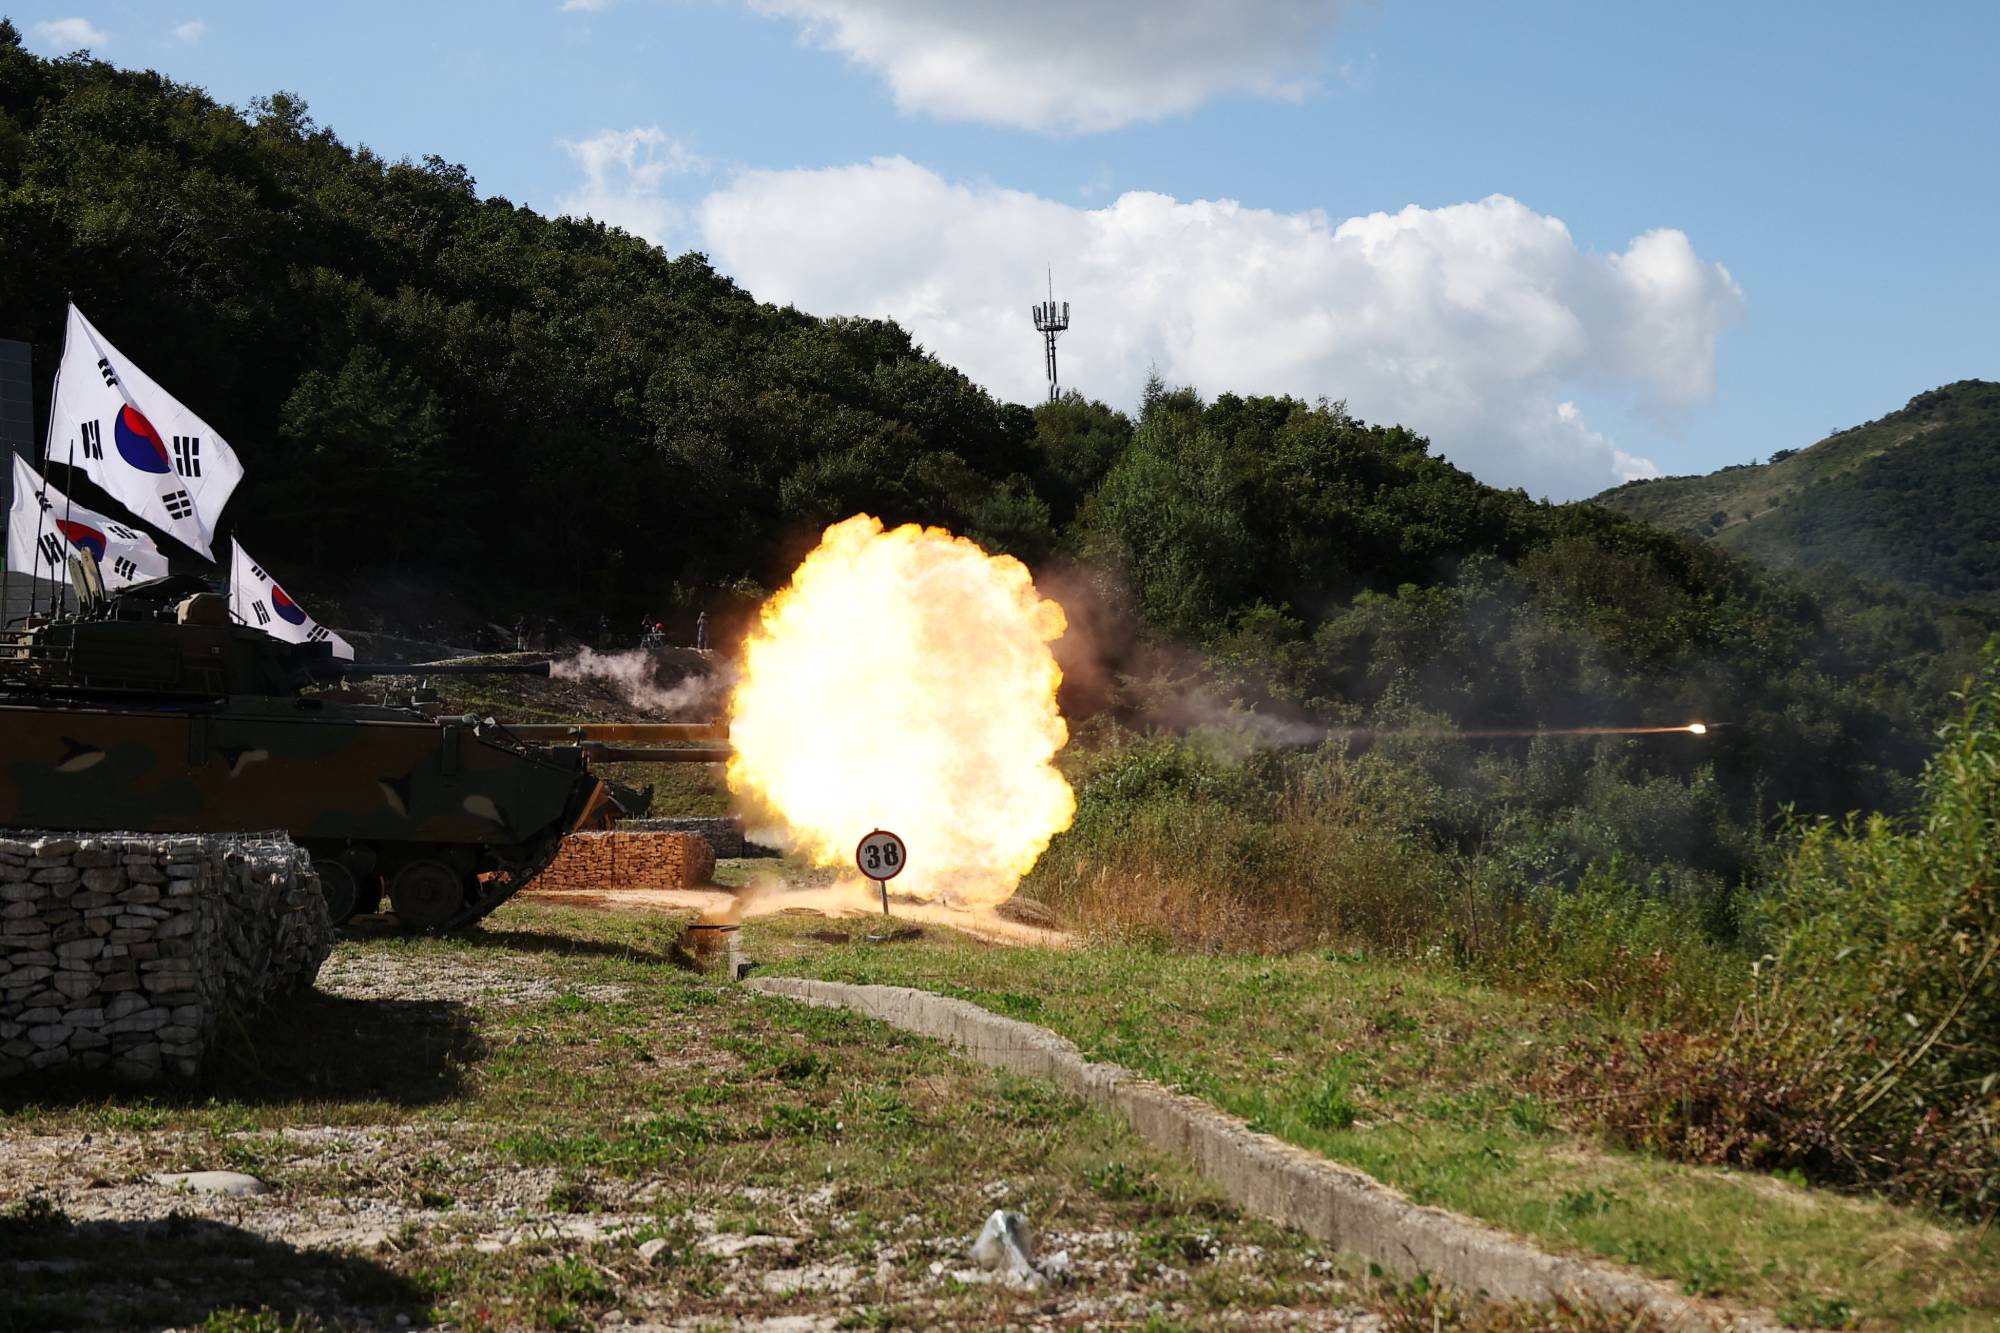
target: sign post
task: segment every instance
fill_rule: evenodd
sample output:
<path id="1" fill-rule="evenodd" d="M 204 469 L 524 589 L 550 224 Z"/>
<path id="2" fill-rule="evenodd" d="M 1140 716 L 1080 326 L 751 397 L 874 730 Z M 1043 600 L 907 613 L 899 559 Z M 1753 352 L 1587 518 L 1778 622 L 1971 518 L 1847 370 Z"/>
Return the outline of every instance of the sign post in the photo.
<path id="1" fill-rule="evenodd" d="M 876 881 L 880 890 L 883 912 L 888 915 L 887 881 L 901 873 L 907 861 L 907 852 L 902 839 L 892 832 L 876 829 L 863 838 L 857 846 L 855 858 L 857 866 L 865 876 Z"/>

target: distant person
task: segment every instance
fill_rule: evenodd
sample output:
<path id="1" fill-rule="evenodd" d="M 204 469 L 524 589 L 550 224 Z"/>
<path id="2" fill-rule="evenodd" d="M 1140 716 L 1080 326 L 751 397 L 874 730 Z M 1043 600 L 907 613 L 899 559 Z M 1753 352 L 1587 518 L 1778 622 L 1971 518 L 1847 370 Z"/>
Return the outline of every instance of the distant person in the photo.
<path id="1" fill-rule="evenodd" d="M 530 649 L 530 633 L 529 622 L 524 614 L 518 618 L 513 630 L 516 642 L 516 651 L 525 652 Z"/>
<path id="2" fill-rule="evenodd" d="M 543 652 L 552 654 L 557 650 L 558 630 L 556 622 L 551 618 L 545 618 L 542 627 Z"/>
<path id="3" fill-rule="evenodd" d="M 699 651 L 708 651 L 708 641 L 707 618 L 705 611 L 698 613 L 695 628 L 695 648 Z"/>
<path id="4" fill-rule="evenodd" d="M 610 648 L 611 630 L 608 615 L 601 613 L 597 621 L 596 632 L 596 643 L 601 648 Z"/>

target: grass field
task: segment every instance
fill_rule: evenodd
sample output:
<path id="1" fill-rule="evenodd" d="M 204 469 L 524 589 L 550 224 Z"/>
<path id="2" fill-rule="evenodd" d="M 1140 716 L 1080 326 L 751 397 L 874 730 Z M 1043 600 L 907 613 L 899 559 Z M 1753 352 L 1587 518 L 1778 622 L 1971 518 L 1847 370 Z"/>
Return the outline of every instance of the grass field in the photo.
<path id="1" fill-rule="evenodd" d="M 676 921 L 515 906 L 463 940 L 356 939 L 340 943 L 316 994 L 233 1036 L 214 1084 L 197 1093 L 141 1097 L 82 1090 L 0 1100 L 0 1329 L 181 1325 L 236 1330 L 446 1324 L 461 1328 L 579 1328 L 634 1320 L 696 1328 L 785 1316 L 805 1327 L 1048 1326 L 1343 1327 L 1372 1287 L 1299 1238 L 1247 1217 L 1106 1118 L 1042 1086 L 969 1066 L 932 1044 L 844 1014 L 761 998 L 671 964 Z M 1047 1251 L 1068 1253 L 1068 1281 L 1039 1292 L 993 1285 L 963 1257 L 966 1241 L 996 1206 L 1025 1212 Z M 186 1195 L 148 1182 L 150 1172 L 247 1170 L 275 1188 L 251 1199 Z"/>
<path id="2" fill-rule="evenodd" d="M 776 973 L 922 987 L 969 1000 L 1070 1036 L 1092 1058 L 1115 1062 L 1203 1098 L 1282 1138 L 1365 1170 L 1418 1200 L 1473 1215 L 1556 1249 L 1624 1261 L 1693 1293 L 1750 1301 L 1793 1323 L 1970 1329 L 1994 1327 L 2000 1313 L 2000 1237 L 1879 1201 L 1836 1194 L 1765 1176 L 1683 1166 L 1610 1149 L 1562 1128 L 1567 1106 L 1548 1095 L 1560 1068 L 1587 1069 L 1606 1022 L 1551 1003 L 1495 991 L 1446 974 L 1352 953 L 1214 957 L 1106 947 L 1069 951 L 993 947 L 938 930 L 908 944 L 831 946 L 787 920 L 750 929 L 746 947 Z"/>
<path id="3" fill-rule="evenodd" d="M 231 1036 L 213 1083 L 197 1092 L 136 1097 L 79 1089 L 0 1102 L 0 1327 L 25 1329 L 165 1324 L 235 1330 L 445 1324 L 460 1328 L 582 1328 L 634 1321 L 693 1328 L 794 1316 L 806 1327 L 1322 1327 L 1611 1328 L 1608 1315 L 1455 1308 L 1431 1291 L 1391 1291 L 1300 1237 L 1246 1216 L 1108 1118 L 1039 1084 L 971 1067 L 936 1045 L 842 1013 L 762 998 L 671 962 L 678 920 L 515 904 L 465 939 L 362 938 L 341 942 L 315 994 Z M 1557 1008 L 1353 955 L 1209 958 L 1115 949 L 1064 952 L 984 946 L 935 928 L 906 943 L 868 945 L 860 925 L 782 918 L 751 924 L 746 944 L 770 971 L 923 985 L 1064 1031 L 1093 1055 L 1144 1071 L 1435 1203 L 1483 1217 L 1555 1247 L 1623 1259 L 1684 1286 L 1765 1305 L 1797 1324 L 1969 1328 L 1993 1325 L 1995 1242 L 1885 1205 L 1607 1152 L 1562 1130 L 1562 1109 L 1538 1098 L 1541 1074 L 1594 1029 Z M 987 1212 L 1016 1207 L 1069 1262 L 1068 1280 L 1041 1292 L 994 1286 L 962 1253 Z M 190 1195 L 148 1182 L 153 1171 L 247 1170 L 274 1188 L 253 1199 Z"/>

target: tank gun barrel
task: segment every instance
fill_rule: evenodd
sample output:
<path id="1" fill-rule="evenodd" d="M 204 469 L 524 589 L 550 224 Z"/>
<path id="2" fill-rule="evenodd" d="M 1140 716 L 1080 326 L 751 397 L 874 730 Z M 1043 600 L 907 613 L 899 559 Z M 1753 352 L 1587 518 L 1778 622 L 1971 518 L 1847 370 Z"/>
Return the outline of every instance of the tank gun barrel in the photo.
<path id="1" fill-rule="evenodd" d="M 519 739 L 538 743 L 639 742 L 651 744 L 726 741 L 729 736 L 728 724 L 724 720 L 704 723 L 656 723 L 634 722 L 584 723 L 507 723 L 508 731 Z"/>
<path id="2" fill-rule="evenodd" d="M 580 747 L 590 762 L 681 763 L 727 763 L 734 752 L 729 748 L 622 746 L 586 741 Z"/>

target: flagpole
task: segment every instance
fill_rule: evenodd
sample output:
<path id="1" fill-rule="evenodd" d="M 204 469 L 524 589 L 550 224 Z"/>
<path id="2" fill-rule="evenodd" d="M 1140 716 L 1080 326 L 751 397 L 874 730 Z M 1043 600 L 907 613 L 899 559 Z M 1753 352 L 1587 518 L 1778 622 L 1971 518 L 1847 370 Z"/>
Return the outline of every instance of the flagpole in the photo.
<path id="1" fill-rule="evenodd" d="M 40 542 L 44 520 L 48 511 L 46 496 L 48 468 L 56 413 L 55 406 L 59 392 L 61 367 L 59 358 L 56 374 L 52 382 L 51 396 L 40 475 L 41 489 L 38 495 L 37 525 L 31 560 L 29 594 L 30 608 L 28 614 L 32 617 L 38 599 L 34 583 L 41 553 Z"/>
<path id="2" fill-rule="evenodd" d="M 66 466 L 68 487 L 65 494 L 65 525 L 73 519 L 74 468 L 75 440 L 71 439 L 69 447 L 68 461 Z M 79 601 L 79 613 L 82 609 L 82 592 L 78 589 Z M 69 529 L 66 525 L 62 531 L 67 541 Z"/>

